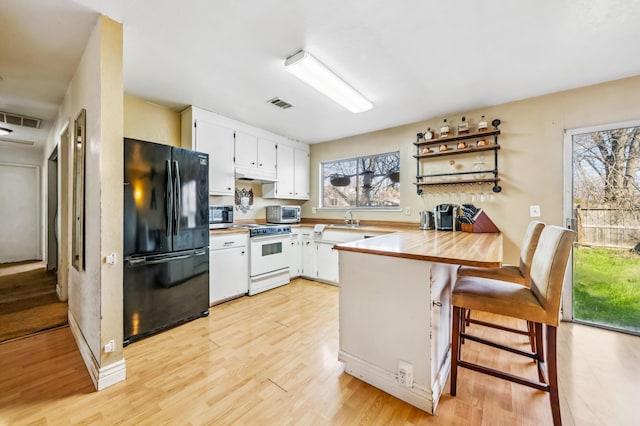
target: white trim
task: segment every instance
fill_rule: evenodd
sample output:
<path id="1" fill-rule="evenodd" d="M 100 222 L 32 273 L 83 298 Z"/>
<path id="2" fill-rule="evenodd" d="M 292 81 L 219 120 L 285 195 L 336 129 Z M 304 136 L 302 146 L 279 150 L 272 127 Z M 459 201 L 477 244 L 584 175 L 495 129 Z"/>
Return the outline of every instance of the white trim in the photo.
<path id="1" fill-rule="evenodd" d="M 574 133 L 573 130 L 565 131 L 563 149 L 563 211 L 564 225 L 569 227 L 571 223 L 573 212 L 573 146 L 572 139 L 573 135 L 580 133 Z M 568 321 L 573 321 L 573 252 L 571 252 L 566 271 L 563 286 L 562 299 L 562 303 L 560 315 L 561 320 Z"/>
<path id="2" fill-rule="evenodd" d="M 104 389 L 119 382 L 126 380 L 126 367 L 124 358 L 115 362 L 103 367 L 99 367 L 98 362 L 94 357 L 89 346 L 84 337 L 77 322 L 69 310 L 68 317 L 69 327 L 74 337 L 82 358 L 93 382 L 95 388 L 99 391 Z"/>
<path id="3" fill-rule="evenodd" d="M 565 136 L 568 135 L 572 136 L 574 135 L 590 133 L 601 131 L 613 130 L 616 129 L 632 127 L 640 127 L 640 120 L 634 120 L 632 121 L 605 124 L 594 126 L 580 128 L 570 129 L 565 129 Z"/>
<path id="4" fill-rule="evenodd" d="M 339 352 L 338 359 L 345 364 L 345 372 L 414 406 L 430 414 L 434 414 L 437 403 L 437 399 L 434 403 L 433 393 L 431 390 L 415 384 L 411 388 L 403 386 L 397 382 L 395 372 L 391 372 L 374 365 L 341 350 Z M 444 381 L 446 381 L 447 375 L 443 374 Z"/>

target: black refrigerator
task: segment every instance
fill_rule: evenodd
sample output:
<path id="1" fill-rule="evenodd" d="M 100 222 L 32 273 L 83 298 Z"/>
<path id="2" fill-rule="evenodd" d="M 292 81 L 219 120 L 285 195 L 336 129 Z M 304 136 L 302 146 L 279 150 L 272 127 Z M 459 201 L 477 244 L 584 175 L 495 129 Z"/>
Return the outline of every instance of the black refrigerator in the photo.
<path id="1" fill-rule="evenodd" d="M 208 174 L 208 155 L 202 153 L 155 143 L 124 138 L 124 239 L 123 243 L 124 271 L 123 303 L 124 309 L 124 345 L 171 327 L 199 317 L 209 315 L 209 277 Z"/>

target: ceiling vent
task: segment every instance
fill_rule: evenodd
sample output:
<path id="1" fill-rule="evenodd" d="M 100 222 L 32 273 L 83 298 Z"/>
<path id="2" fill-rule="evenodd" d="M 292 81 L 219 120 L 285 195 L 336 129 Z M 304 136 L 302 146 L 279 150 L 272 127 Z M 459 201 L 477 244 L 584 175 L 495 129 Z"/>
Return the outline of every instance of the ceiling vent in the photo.
<path id="1" fill-rule="evenodd" d="M 277 97 L 266 101 L 274 105 L 283 109 L 287 109 L 293 106 L 287 102 Z"/>
<path id="2" fill-rule="evenodd" d="M 5 112 L 0 112 L 0 123 L 4 123 L 19 126 L 37 129 L 40 128 L 41 119 L 33 118 Z"/>

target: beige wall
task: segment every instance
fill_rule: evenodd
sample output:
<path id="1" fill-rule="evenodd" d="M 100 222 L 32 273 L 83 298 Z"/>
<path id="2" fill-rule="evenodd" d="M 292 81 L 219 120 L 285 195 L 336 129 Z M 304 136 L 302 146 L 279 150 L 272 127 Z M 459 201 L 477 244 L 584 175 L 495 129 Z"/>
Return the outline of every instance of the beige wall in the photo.
<path id="1" fill-rule="evenodd" d="M 563 133 L 568 129 L 634 120 L 640 118 L 640 76 L 629 78 L 485 108 L 446 115 L 449 122 L 457 123 L 464 114 L 474 124 L 483 113 L 489 118 L 501 118 L 499 164 L 502 191 L 492 203 L 475 203 L 484 209 L 504 234 L 505 262 L 517 263 L 520 243 L 529 220 L 529 205 L 541 205 L 541 220 L 549 224 L 563 225 L 562 201 L 563 197 Z M 438 126 L 443 117 L 435 117 L 430 120 L 329 142 L 311 145 L 311 200 L 303 206 L 304 218 L 342 218 L 345 213 L 320 210 L 314 215 L 311 208 L 318 206 L 319 163 L 323 161 L 397 150 L 401 152 L 401 207 L 411 209 L 411 216 L 406 216 L 403 212 L 355 212 L 355 218 L 418 222 L 418 211 L 433 208 L 435 204 L 449 201 L 443 193 L 475 190 L 473 186 L 457 186 L 437 187 L 435 196 L 417 196 L 414 184 L 416 171 L 414 142 L 418 133 Z M 460 157 L 449 157 L 434 166 L 446 172 L 449 160 L 455 158 L 460 171 L 470 170 L 476 157 L 472 155 L 466 161 Z M 485 162 L 491 166 L 493 160 L 490 154 L 485 154 Z"/>
<path id="2" fill-rule="evenodd" d="M 84 342 L 78 342 L 81 347 L 86 345 L 90 351 L 93 359 L 84 361 L 95 364 L 98 368 L 122 360 L 122 264 L 106 265 L 103 260 L 108 253 L 115 253 L 122 260 L 122 153 L 123 123 L 122 46 L 122 25 L 102 15 L 97 21 L 63 100 L 46 144 L 46 158 L 56 145 L 60 144 L 61 182 L 61 231 L 60 268 L 66 270 L 61 276 L 67 276 L 69 312 L 79 327 Z M 73 122 L 83 108 L 86 109 L 85 208 L 85 271 L 79 272 L 71 266 L 69 244 L 71 231 L 69 218 L 72 201 L 71 169 L 63 168 L 63 164 L 71 164 L 72 148 L 66 141 L 61 141 L 60 136 L 66 125 L 73 134 Z M 115 352 L 108 354 L 103 353 L 103 343 L 113 339 L 116 345 Z"/>
<path id="3" fill-rule="evenodd" d="M 105 265 L 104 258 L 111 253 L 116 253 L 117 259 L 122 260 L 123 246 L 123 116 L 124 109 L 123 94 L 123 25 L 103 16 L 102 20 L 101 53 L 101 108 L 100 161 L 100 224 L 101 242 L 100 246 L 101 274 L 100 314 L 101 320 L 100 349 L 111 340 L 115 341 L 117 350 L 111 353 L 100 351 L 100 366 L 107 365 L 123 358 L 122 348 L 123 334 L 123 265 L 121 260 L 114 265 Z"/>
<path id="4" fill-rule="evenodd" d="M 130 138 L 165 144 L 180 147 L 181 129 L 181 119 L 180 112 L 171 110 L 170 108 L 149 102 L 131 95 L 124 95 L 124 136 Z"/>

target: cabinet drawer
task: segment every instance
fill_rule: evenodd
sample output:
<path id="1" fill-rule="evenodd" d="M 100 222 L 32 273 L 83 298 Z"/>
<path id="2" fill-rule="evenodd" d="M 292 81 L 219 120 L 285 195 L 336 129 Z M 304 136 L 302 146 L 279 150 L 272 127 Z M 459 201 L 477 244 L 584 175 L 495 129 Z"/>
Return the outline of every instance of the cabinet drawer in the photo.
<path id="1" fill-rule="evenodd" d="M 235 247 L 246 246 L 248 238 L 246 234 L 239 233 L 233 234 L 213 236 L 210 239 L 210 250 L 216 250 Z"/>

